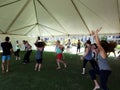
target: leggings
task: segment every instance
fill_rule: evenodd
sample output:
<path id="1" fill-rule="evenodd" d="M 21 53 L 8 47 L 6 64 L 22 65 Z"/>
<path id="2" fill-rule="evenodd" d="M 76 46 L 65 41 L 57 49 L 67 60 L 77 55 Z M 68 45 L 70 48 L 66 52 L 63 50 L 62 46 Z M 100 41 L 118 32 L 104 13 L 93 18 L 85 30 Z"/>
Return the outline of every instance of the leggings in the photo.
<path id="1" fill-rule="evenodd" d="M 84 59 L 83 64 L 83 68 L 85 68 L 88 61 L 89 61 L 92 67 L 95 68 L 96 66 L 96 61 L 94 59 L 90 60 L 88 60 Z"/>
<path id="2" fill-rule="evenodd" d="M 25 53 L 23 62 L 27 63 L 30 62 L 30 57 L 32 50 L 30 50 Z"/>
<path id="3" fill-rule="evenodd" d="M 100 83 L 102 90 L 109 90 L 107 86 L 108 79 L 111 73 L 111 71 L 109 70 L 103 70 L 95 69 L 91 69 L 89 72 L 90 75 L 92 80 L 96 80 L 96 75 L 98 74 L 100 79 Z"/>
<path id="4" fill-rule="evenodd" d="M 15 51 L 15 56 L 19 57 L 19 55 L 20 49 L 17 49 L 16 53 Z"/>

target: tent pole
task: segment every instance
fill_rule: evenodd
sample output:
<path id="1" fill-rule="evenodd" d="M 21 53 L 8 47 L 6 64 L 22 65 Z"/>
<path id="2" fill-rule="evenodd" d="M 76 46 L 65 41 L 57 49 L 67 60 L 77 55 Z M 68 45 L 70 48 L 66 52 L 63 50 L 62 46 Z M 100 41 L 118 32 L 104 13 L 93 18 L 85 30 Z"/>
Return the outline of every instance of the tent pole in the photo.
<path id="1" fill-rule="evenodd" d="M 37 23 L 36 21 L 37 25 L 39 23 L 38 18 L 37 10 L 35 2 L 35 0 L 33 0 L 34 7 L 36 19 Z"/>
<path id="2" fill-rule="evenodd" d="M 26 26 L 13 30 L 9 32 L 19 31 L 26 28 L 31 27 L 37 24 L 32 24 L 27 26 Z"/>
<path id="3" fill-rule="evenodd" d="M 102 22 L 106 22 L 105 24 L 109 25 L 107 26 L 112 26 L 108 23 L 107 23 L 108 22 L 95 12 L 82 2 L 83 1 L 78 0 L 80 4 L 81 4 L 85 7 L 91 12 L 98 17 L 104 21 Z"/>
<path id="4" fill-rule="evenodd" d="M 27 6 L 29 4 L 30 0 L 27 0 L 27 2 L 25 4 L 16 16 L 13 20 L 8 27 L 5 32 L 6 34 L 8 32 L 15 22 L 19 17 L 24 10 Z"/>
<path id="5" fill-rule="evenodd" d="M 46 11 L 58 24 L 66 33 L 67 35 L 68 33 L 67 31 L 62 25 L 54 16 L 42 3 L 40 0 L 37 0 L 39 3 Z"/>
<path id="6" fill-rule="evenodd" d="M 8 33 L 4 35 L 17 35 L 18 37 L 18 35 L 22 36 L 26 36 L 22 34 L 12 34 Z"/>
<path id="7" fill-rule="evenodd" d="M 82 21 L 89 33 L 90 35 L 90 30 L 85 21 L 83 17 L 79 11 L 73 0 L 71 0 L 72 3 L 75 9 L 80 17 Z"/>
<path id="8" fill-rule="evenodd" d="M 119 24 L 120 25 L 120 10 L 119 7 L 120 9 L 119 4 L 119 0 L 117 0 L 117 8 L 118 12 Z M 119 27 L 120 30 L 120 26 Z"/>
<path id="9" fill-rule="evenodd" d="M 38 30 L 41 37 L 42 34 L 40 28 L 39 30 L 40 26 L 38 23 L 38 25 Z"/>
<path id="10" fill-rule="evenodd" d="M 24 34 L 25 35 L 26 35 L 32 31 L 36 26 L 36 25 L 29 30 L 29 31 Z"/>
<path id="11" fill-rule="evenodd" d="M 44 30 L 49 34 L 52 35 L 49 31 L 42 26 L 41 26 L 43 29 Z M 40 25 L 39 26 L 40 28 Z"/>
<path id="12" fill-rule="evenodd" d="M 11 4 L 17 3 L 18 2 L 22 0 L 17 0 L 12 2 L 2 5 L 0 5 L 0 8 L 6 6 L 10 5 Z"/>
<path id="13" fill-rule="evenodd" d="M 39 25 L 47 28 L 58 32 L 65 34 L 65 33 L 58 30 L 56 30 L 50 27 L 40 24 Z"/>
<path id="14" fill-rule="evenodd" d="M 5 33 L 1 30 L 0 28 L 0 32 Z"/>

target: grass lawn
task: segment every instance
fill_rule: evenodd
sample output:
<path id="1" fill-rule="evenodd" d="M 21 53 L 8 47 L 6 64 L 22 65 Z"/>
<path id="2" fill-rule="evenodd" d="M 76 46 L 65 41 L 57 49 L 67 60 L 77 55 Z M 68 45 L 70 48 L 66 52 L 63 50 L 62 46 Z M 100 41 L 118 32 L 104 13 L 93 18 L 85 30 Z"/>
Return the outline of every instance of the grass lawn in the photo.
<path id="1" fill-rule="evenodd" d="M 62 68 L 61 70 L 56 70 L 56 65 L 55 54 L 51 52 L 44 52 L 43 65 L 42 69 L 40 72 L 34 71 L 35 59 L 35 51 L 33 51 L 31 57 L 31 63 L 27 64 L 26 65 L 22 64 L 22 60 L 20 61 L 16 61 L 15 58 L 12 58 L 10 68 L 10 72 L 8 73 L 2 74 L 1 72 L 0 77 L 0 90 L 92 90 L 94 86 L 89 76 L 88 71 L 90 67 L 90 65 L 88 62 L 87 67 L 87 73 L 85 76 L 81 75 L 82 69 L 82 62 L 79 58 L 80 56 L 78 55 L 64 54 L 65 58 L 66 63 L 67 61 L 68 68 L 66 69 Z M 109 79 L 109 86 L 110 90 L 120 90 L 119 86 L 120 78 L 120 61 L 119 61 L 112 57 L 110 57 L 109 60 L 112 70 L 112 74 Z M 21 56 L 23 59 L 24 53 L 24 52 L 21 52 Z M 1 65 L 1 61 L 0 63 Z"/>

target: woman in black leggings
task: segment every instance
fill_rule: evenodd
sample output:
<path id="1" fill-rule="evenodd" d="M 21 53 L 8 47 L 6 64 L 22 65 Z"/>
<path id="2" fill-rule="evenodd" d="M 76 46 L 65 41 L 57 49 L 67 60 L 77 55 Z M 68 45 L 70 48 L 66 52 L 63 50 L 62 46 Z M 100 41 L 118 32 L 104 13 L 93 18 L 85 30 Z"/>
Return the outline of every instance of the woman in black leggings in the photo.
<path id="1" fill-rule="evenodd" d="M 89 40 L 88 39 L 85 45 L 85 50 L 84 54 L 82 58 L 83 58 L 83 69 L 82 74 L 84 75 L 85 74 L 85 70 L 87 62 L 91 62 L 90 63 L 93 68 L 95 68 L 94 63 L 94 61 L 92 57 L 92 52 L 91 41 Z"/>

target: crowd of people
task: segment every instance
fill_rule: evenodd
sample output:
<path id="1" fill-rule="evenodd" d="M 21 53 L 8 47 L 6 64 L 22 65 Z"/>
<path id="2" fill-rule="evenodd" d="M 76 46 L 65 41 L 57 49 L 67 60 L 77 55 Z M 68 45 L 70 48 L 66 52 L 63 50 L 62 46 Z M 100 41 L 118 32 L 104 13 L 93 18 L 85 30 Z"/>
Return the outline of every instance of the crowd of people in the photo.
<path id="1" fill-rule="evenodd" d="M 98 34 L 101 30 L 103 28 L 101 28 L 94 31 L 92 31 L 91 34 L 93 37 L 96 43 L 94 43 L 92 44 L 90 40 L 87 40 L 85 44 L 85 49 L 84 54 L 81 58 L 82 61 L 83 59 L 82 74 L 82 75 L 86 74 L 86 68 L 87 62 L 90 62 L 91 66 L 91 69 L 89 70 L 89 74 L 91 78 L 91 80 L 93 80 L 95 86 L 94 86 L 93 90 L 98 90 L 96 89 L 102 88 L 102 90 L 109 90 L 107 86 L 108 80 L 109 77 L 112 71 L 109 65 L 107 58 L 107 54 L 109 47 L 109 46 L 108 42 L 104 40 L 100 41 Z M 5 42 L 2 42 L 1 45 L 3 51 L 2 56 L 2 73 L 9 72 L 9 62 L 11 57 L 11 53 L 16 56 L 16 60 L 21 60 L 19 53 L 20 53 L 20 47 L 19 41 L 16 41 L 16 50 L 14 53 L 13 48 L 13 47 L 10 41 L 10 39 L 11 38 L 7 37 L 5 38 Z M 35 59 L 36 57 L 36 62 L 34 70 L 37 71 L 41 71 L 42 63 L 43 59 L 43 55 L 44 49 L 46 45 L 44 41 L 39 38 L 41 37 L 38 37 L 34 44 L 36 47 L 36 52 Z M 56 60 L 57 66 L 56 70 L 61 69 L 60 63 L 62 63 L 64 66 L 64 68 L 67 68 L 67 65 L 65 61 L 63 61 L 63 55 L 64 47 L 60 42 L 58 39 L 56 42 L 55 53 L 56 51 Z M 32 52 L 32 47 L 28 41 L 23 40 L 23 45 L 24 43 L 26 53 L 25 53 L 23 61 L 24 64 L 26 64 L 30 62 L 30 56 Z M 80 52 L 81 43 L 80 40 L 78 40 L 76 52 Z M 96 74 L 97 75 L 98 75 L 100 79 L 100 86 L 97 80 Z M 70 48 L 70 39 L 67 47 L 68 48 Z M 5 71 L 5 63 L 7 67 Z"/>

